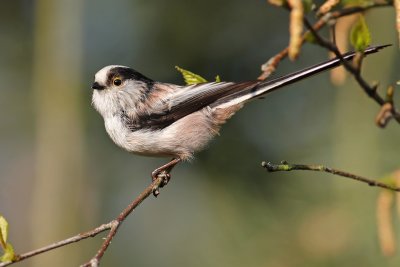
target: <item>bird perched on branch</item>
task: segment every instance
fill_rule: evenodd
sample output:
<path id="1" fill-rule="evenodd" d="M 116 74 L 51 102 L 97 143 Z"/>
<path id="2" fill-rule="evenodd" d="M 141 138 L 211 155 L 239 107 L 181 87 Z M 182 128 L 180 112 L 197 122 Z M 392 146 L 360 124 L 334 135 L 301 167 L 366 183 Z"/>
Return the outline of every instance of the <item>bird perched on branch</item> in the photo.
<path id="1" fill-rule="evenodd" d="M 354 51 L 343 55 L 341 59 L 337 58 L 326 61 L 302 70 L 268 81 L 226 82 L 215 82 L 184 86 L 155 81 L 128 67 L 116 65 L 107 66 L 98 71 L 95 76 L 92 101 L 94 106 L 104 119 L 106 131 L 116 144 L 129 152 L 146 156 L 165 157 L 172 157 L 171 161 L 153 171 L 152 175 L 153 181 L 162 173 L 166 175 L 165 183 L 169 181 L 171 169 L 178 163 L 193 158 L 194 153 L 204 148 L 211 139 L 218 133 L 220 126 L 249 101 L 262 96 L 279 88 L 340 65 L 342 60 L 350 60 L 355 56 Z M 374 53 L 387 46 L 376 46 L 365 49 L 365 54 Z"/>

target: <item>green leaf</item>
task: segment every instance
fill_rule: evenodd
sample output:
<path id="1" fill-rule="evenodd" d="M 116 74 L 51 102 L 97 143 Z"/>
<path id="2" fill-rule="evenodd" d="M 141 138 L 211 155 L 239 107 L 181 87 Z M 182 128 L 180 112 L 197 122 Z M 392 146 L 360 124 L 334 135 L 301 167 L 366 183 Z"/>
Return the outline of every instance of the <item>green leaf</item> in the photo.
<path id="1" fill-rule="evenodd" d="M 186 84 L 189 85 L 201 83 L 204 83 L 208 81 L 199 75 L 193 73 L 187 70 L 181 68 L 177 66 L 174 67 L 182 74 L 182 75 L 184 79 Z"/>
<path id="2" fill-rule="evenodd" d="M 16 257 L 14 250 L 11 244 L 7 243 L 5 248 L 4 250 L 4 254 L 0 257 L 0 261 L 3 262 L 8 262 L 13 261 Z"/>
<path id="3" fill-rule="evenodd" d="M 5 249 L 7 241 L 8 233 L 8 223 L 4 217 L 0 215 L 0 245 Z"/>
<path id="4" fill-rule="evenodd" d="M 219 75 L 218 74 L 215 78 L 215 82 L 221 82 L 221 79 Z"/>
<path id="5" fill-rule="evenodd" d="M 360 15 L 358 20 L 353 26 L 350 35 L 350 39 L 351 43 L 357 52 L 358 51 L 364 51 L 365 48 L 371 43 L 371 39 L 370 32 L 366 23 L 365 20 L 364 16 Z"/>

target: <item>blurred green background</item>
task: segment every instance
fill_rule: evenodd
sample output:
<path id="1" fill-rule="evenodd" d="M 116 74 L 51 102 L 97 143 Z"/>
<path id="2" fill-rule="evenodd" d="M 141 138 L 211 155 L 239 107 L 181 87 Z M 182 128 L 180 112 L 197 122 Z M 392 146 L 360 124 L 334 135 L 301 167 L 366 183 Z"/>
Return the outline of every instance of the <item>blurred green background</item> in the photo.
<path id="1" fill-rule="evenodd" d="M 150 181 L 150 171 L 167 161 L 131 155 L 115 146 L 105 133 L 102 119 L 91 106 L 91 85 L 95 72 L 106 65 L 119 64 L 130 66 L 156 80 L 182 84 L 182 79 L 173 67 L 177 65 L 211 79 L 218 74 L 226 81 L 254 80 L 259 74 L 260 65 L 288 44 L 288 13 L 259 0 L 246 1 L 232 0 L 207 1 L 117 0 L 52 0 L 5 0 L 0 5 L 0 211 L 10 222 L 10 241 L 19 253 L 27 251 L 90 229 L 115 217 Z M 378 178 L 399 168 L 398 152 L 400 127 L 393 122 L 384 131 L 375 126 L 374 118 L 379 109 L 350 78 L 342 87 L 331 86 L 327 72 L 250 103 L 223 127 L 221 135 L 191 163 L 180 164 L 174 171 L 172 180 L 157 199 L 149 198 L 124 223 L 102 262 L 102 266 L 258 266 L 278 267 L 307 266 L 398 266 L 400 255 L 385 259 L 379 249 L 376 226 L 376 198 L 379 190 L 356 182 L 320 173 L 299 172 L 285 173 L 268 173 L 259 166 L 262 160 L 277 162 L 284 159 L 294 163 L 321 163 L 373 178 Z M 369 80 L 380 80 L 383 86 L 398 80 L 398 54 L 394 9 L 386 8 L 367 13 L 367 20 L 375 44 L 394 43 L 393 47 L 367 58 L 364 73 Z M 25 261 L 17 266 L 76 266 L 91 258 L 103 241 L 99 236 Z M 284 61 L 275 75 L 284 74 L 327 59 L 326 51 L 316 46 L 306 44 L 297 62 Z"/>

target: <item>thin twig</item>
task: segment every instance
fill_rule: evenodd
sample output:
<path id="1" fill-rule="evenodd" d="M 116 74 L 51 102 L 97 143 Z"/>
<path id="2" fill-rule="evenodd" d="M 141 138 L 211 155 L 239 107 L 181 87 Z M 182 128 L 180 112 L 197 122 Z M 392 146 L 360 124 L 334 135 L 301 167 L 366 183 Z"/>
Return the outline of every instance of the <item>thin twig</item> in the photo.
<path id="1" fill-rule="evenodd" d="M 129 214 L 133 212 L 135 208 L 139 205 L 149 196 L 156 190 L 157 190 L 163 182 L 165 178 L 163 173 L 161 173 L 156 180 L 155 180 L 130 204 L 128 206 L 125 210 L 121 212 L 119 216 L 112 222 L 113 224 L 111 229 L 101 247 L 93 258 L 88 262 L 80 266 L 83 267 L 97 267 L 100 261 L 111 242 L 113 238 L 117 232 L 119 227 L 122 223 L 129 215 Z"/>
<path id="2" fill-rule="evenodd" d="M 319 44 L 335 54 L 336 57 L 339 58 L 342 64 L 346 69 L 347 71 L 351 73 L 357 82 L 367 95 L 374 100 L 378 105 L 383 106 L 387 101 L 378 94 L 377 90 L 377 86 L 370 86 L 368 82 L 361 76 L 361 64 L 362 62 L 361 57 L 355 66 L 351 63 L 343 58 L 343 56 L 339 50 L 336 45 L 322 37 L 313 27 L 308 21 L 307 19 L 304 19 L 304 23 L 309 30 L 313 35 Z M 400 124 L 400 113 L 394 106 L 391 110 L 391 113 L 394 119 Z"/>
<path id="3" fill-rule="evenodd" d="M 319 31 L 323 27 L 331 20 L 337 19 L 341 17 L 351 15 L 357 13 L 363 12 L 370 9 L 374 8 L 387 7 L 392 6 L 392 1 L 385 2 L 377 2 L 370 5 L 364 6 L 360 6 L 345 8 L 337 11 L 329 12 L 320 18 L 312 27 L 315 31 Z M 264 80 L 268 78 L 276 69 L 281 61 L 288 56 L 288 46 L 274 56 L 269 59 L 266 63 L 261 66 L 262 72 L 257 79 L 260 80 Z M 302 37 L 302 45 L 306 38 L 310 33 L 310 31 L 306 31 Z"/>
<path id="4" fill-rule="evenodd" d="M 332 168 L 321 165 L 314 165 L 294 164 L 290 164 L 285 161 L 281 162 L 281 164 L 271 164 L 273 163 L 262 161 L 261 165 L 268 170 L 268 172 L 288 171 L 297 170 L 303 170 L 316 171 L 325 172 L 344 177 L 349 178 L 361 182 L 366 183 L 370 186 L 374 186 L 398 192 L 400 192 L 400 188 L 392 185 L 387 184 L 367 178 L 358 175 Z"/>
<path id="5" fill-rule="evenodd" d="M 60 247 L 73 243 L 80 241 L 87 238 L 96 236 L 98 234 L 108 230 L 111 228 L 111 224 L 107 223 L 100 226 L 94 229 L 74 236 L 61 241 L 56 242 L 47 246 L 25 253 L 16 256 L 15 260 L 10 262 L 6 262 L 0 263 L 0 267 L 4 267 L 24 260 L 29 258 Z"/>
<path id="6" fill-rule="evenodd" d="M 91 230 L 60 241 L 54 243 L 44 247 L 21 254 L 16 256 L 14 261 L 0 263 L 0 267 L 8 266 L 15 263 L 20 262 L 29 258 L 55 249 L 72 243 L 78 242 L 82 240 L 90 237 L 94 237 L 100 233 L 110 230 L 109 231 L 106 238 L 101 247 L 93 258 L 89 262 L 82 265 L 83 266 L 89 266 L 93 267 L 98 266 L 101 259 L 110 244 L 112 239 L 117 232 L 120 225 L 134 210 L 138 206 L 148 197 L 152 194 L 152 192 L 158 189 L 161 184 L 164 180 L 164 173 L 161 173 L 156 180 L 155 180 L 142 192 L 139 195 L 133 202 L 131 202 L 125 210 L 121 212 L 119 216 L 113 220 L 107 223 L 95 228 Z"/>

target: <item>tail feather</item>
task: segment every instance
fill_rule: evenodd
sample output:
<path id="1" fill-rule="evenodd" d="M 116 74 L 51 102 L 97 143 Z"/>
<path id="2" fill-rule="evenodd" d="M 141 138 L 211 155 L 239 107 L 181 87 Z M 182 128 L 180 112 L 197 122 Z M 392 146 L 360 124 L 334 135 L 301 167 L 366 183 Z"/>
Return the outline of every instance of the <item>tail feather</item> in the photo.
<path id="1" fill-rule="evenodd" d="M 246 102 L 252 99 L 260 97 L 267 93 L 271 92 L 277 89 L 290 84 L 297 82 L 301 80 L 322 72 L 339 66 L 342 64 L 340 58 L 335 58 L 330 60 L 317 64 L 307 68 L 272 80 L 264 81 L 259 82 L 256 86 L 250 88 L 224 97 L 215 102 L 210 106 L 213 108 L 223 108 L 242 103 Z M 381 45 L 379 46 L 374 46 L 367 48 L 364 52 L 365 55 L 370 54 L 378 52 L 378 51 L 392 45 Z M 341 57 L 346 60 L 352 60 L 357 52 L 348 52 Z"/>

